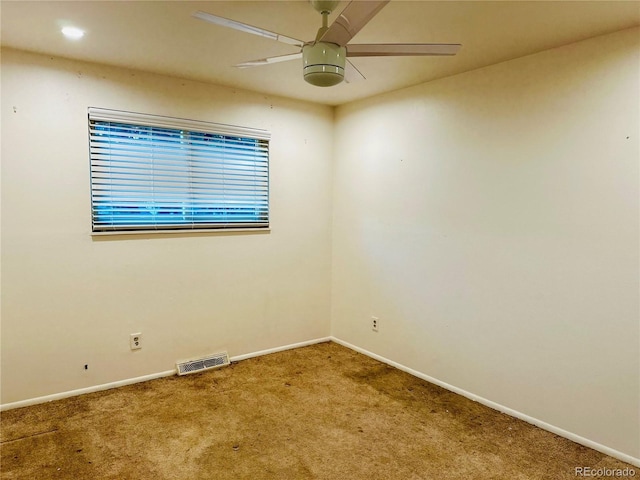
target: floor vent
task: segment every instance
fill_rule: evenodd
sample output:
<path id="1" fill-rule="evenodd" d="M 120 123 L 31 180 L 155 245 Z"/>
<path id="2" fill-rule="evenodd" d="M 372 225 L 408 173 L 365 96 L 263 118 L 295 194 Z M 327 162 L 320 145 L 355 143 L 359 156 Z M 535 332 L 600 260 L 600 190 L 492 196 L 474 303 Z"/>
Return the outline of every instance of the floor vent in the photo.
<path id="1" fill-rule="evenodd" d="M 229 365 L 230 361 L 227 352 L 222 352 L 205 357 L 188 361 L 176 363 L 178 375 L 184 375 L 221 367 L 224 366 Z"/>

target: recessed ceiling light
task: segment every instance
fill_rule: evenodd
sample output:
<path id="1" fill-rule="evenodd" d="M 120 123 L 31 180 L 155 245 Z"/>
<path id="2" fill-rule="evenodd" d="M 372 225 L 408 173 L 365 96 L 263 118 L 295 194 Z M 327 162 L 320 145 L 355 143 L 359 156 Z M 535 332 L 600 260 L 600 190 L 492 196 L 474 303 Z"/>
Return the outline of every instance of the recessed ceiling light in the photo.
<path id="1" fill-rule="evenodd" d="M 75 40 L 79 39 L 83 37 L 85 32 L 82 30 L 78 28 L 74 27 L 69 27 L 69 26 L 61 29 L 61 31 L 65 37 Z"/>

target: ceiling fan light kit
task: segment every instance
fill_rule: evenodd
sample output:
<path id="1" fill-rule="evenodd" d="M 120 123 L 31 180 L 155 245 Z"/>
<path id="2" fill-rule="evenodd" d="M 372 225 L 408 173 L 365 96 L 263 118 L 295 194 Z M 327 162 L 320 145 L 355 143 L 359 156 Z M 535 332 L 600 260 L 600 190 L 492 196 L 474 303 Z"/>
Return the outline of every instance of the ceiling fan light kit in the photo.
<path id="1" fill-rule="evenodd" d="M 342 82 L 345 74 L 346 52 L 346 48 L 333 44 L 321 42 L 303 46 L 303 72 L 304 80 L 315 86 L 324 87 L 333 86 Z"/>
<path id="2" fill-rule="evenodd" d="M 301 48 L 298 53 L 249 61 L 239 64 L 235 67 L 246 68 L 303 58 L 303 79 L 314 86 L 325 87 L 337 85 L 345 79 L 345 66 L 350 66 L 346 73 L 355 79 L 364 77 L 346 57 L 397 56 L 454 56 L 462 45 L 456 44 L 386 44 L 346 45 L 390 0 L 355 0 L 349 3 L 332 24 L 328 27 L 328 16 L 338 4 L 339 0 L 310 0 L 311 5 L 322 15 L 322 26 L 319 30 L 314 41 L 306 42 L 246 24 L 204 12 L 195 12 L 193 16 L 210 23 L 267 38 Z"/>

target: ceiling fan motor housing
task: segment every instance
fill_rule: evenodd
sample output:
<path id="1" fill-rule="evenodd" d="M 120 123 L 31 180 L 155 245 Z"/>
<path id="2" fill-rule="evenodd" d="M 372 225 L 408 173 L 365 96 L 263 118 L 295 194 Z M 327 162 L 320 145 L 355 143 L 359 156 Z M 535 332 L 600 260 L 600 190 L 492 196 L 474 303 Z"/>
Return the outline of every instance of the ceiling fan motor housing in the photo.
<path id="1" fill-rule="evenodd" d="M 345 68 L 346 56 L 346 48 L 335 44 L 322 42 L 303 46 L 303 73 L 305 81 L 315 86 L 326 87 L 336 85 L 343 81 Z"/>

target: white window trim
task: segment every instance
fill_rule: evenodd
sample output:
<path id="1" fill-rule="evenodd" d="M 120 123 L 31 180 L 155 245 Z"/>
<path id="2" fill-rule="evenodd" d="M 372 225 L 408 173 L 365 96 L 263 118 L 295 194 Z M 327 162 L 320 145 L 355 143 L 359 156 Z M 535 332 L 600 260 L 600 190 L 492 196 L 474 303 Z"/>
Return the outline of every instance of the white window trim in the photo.
<path id="1" fill-rule="evenodd" d="M 235 136 L 241 136 L 264 140 L 270 140 L 271 136 L 270 132 L 266 130 L 246 127 L 193 120 L 164 116 L 121 111 L 101 108 L 89 107 L 88 111 L 90 119 L 100 121 L 109 121 L 155 127 L 179 129 L 192 130 L 208 133 Z"/>

